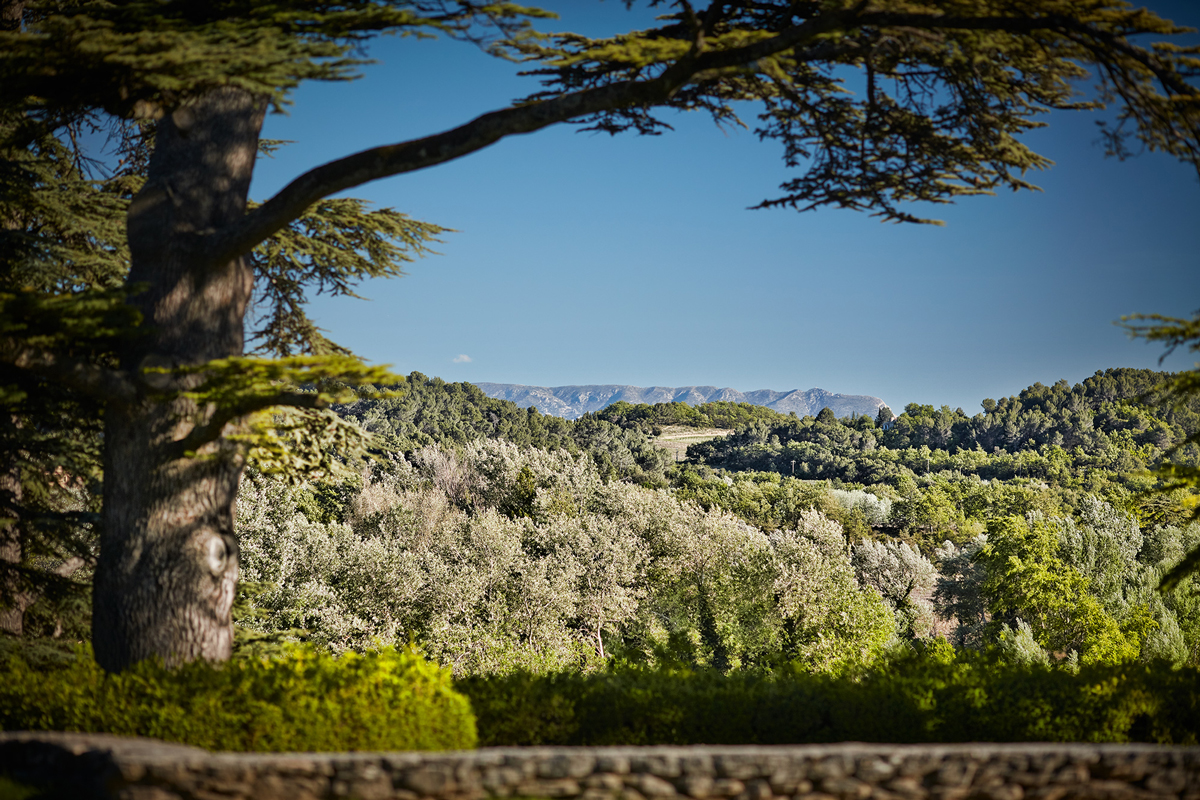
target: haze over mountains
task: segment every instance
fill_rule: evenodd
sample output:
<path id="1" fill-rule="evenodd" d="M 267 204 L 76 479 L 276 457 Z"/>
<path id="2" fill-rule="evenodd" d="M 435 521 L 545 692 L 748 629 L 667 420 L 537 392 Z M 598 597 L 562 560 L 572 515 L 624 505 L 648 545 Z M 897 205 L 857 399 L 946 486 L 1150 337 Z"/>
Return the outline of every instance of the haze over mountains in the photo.
<path id="1" fill-rule="evenodd" d="M 474 384 L 490 397 L 512 401 L 521 407 L 536 406 L 540 412 L 573 420 L 619 401 L 650 404 L 682 401 L 690 405 L 719 401 L 740 402 L 763 406 L 785 413 L 795 412 L 798 416 L 815 415 L 828 406 L 837 417 L 866 414 L 873 417 L 885 403 L 878 397 L 832 393 L 820 388 L 787 391 L 759 390 L 744 393 L 734 389 L 709 386 L 667 387 L 639 387 L 624 385 L 599 385 L 547 387 L 481 382 Z"/>

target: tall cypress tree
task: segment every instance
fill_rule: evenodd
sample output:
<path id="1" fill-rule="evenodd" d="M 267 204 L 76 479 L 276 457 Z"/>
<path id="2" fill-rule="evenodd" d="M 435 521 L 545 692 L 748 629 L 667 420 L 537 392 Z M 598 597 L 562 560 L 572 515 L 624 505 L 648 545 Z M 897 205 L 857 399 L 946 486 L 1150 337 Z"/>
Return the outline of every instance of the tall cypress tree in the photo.
<path id="1" fill-rule="evenodd" d="M 360 223 L 365 211 L 323 199 L 367 181 L 429 167 L 468 155 L 507 136 L 570 121 L 610 132 L 659 132 L 658 108 L 703 109 L 720 122 L 736 120 L 735 100 L 761 103 L 760 134 L 782 142 L 787 168 L 801 170 L 763 205 L 856 207 L 899 221 L 920 221 L 907 204 L 1030 186 L 1023 175 L 1048 163 L 1019 140 L 1045 109 L 1115 105 L 1117 124 L 1107 129 L 1110 151 L 1123 154 L 1129 139 L 1200 165 L 1200 93 L 1190 82 L 1197 74 L 1196 48 L 1146 47 L 1135 34 L 1170 36 L 1182 30 L 1118 0 L 737 0 L 700 7 L 678 0 L 656 27 L 607 39 L 534 33 L 525 22 L 540 13 L 508 3 L 465 0 L 294 0 L 265 4 L 235 0 L 141 0 L 83 3 L 1 1 L 0 108 L 6 169 L 84 124 L 121 125 L 146 155 L 144 181 L 128 195 L 124 244 L 97 229 L 84 248 L 129 257 L 119 290 L 84 280 L 38 288 L 12 280 L 6 288 L 0 357 L 33 393 L 59 391 L 101 411 L 104 488 L 94 594 L 93 639 L 98 660 L 111 671 L 153 654 L 174 661 L 228 656 L 237 561 L 232 505 L 248 447 L 290 456 L 251 415 L 276 406 L 319 413 L 337 394 L 296 390 L 298 382 L 337 378 L 362 381 L 380 377 L 340 355 L 304 322 L 303 291 L 315 284 L 346 285 L 371 270 L 394 272 L 396 256 L 419 249 L 437 231 L 391 215 Z M 531 61 L 544 80 L 542 92 L 444 132 L 347 156 L 312 169 L 257 207 L 247 201 L 263 120 L 303 80 L 345 80 L 359 63 L 350 55 L 381 32 L 433 32 L 479 41 L 491 36 L 497 53 Z M 306 359 L 271 362 L 243 358 L 257 279 L 269 301 L 266 339 L 276 351 L 313 353 Z M 61 230 L 6 216 L 6 230 L 67 242 L 73 211 L 63 205 Z M 51 193 L 48 183 L 17 178 L 5 184 L 12 209 L 22 186 Z M 1099 90 L 1082 99 L 1074 87 L 1091 65 Z M 841 92 L 845 76 L 856 69 L 864 92 Z M 298 429 L 317 431 L 316 417 L 302 417 Z M 73 275 L 84 272 L 83 260 L 66 258 Z"/>

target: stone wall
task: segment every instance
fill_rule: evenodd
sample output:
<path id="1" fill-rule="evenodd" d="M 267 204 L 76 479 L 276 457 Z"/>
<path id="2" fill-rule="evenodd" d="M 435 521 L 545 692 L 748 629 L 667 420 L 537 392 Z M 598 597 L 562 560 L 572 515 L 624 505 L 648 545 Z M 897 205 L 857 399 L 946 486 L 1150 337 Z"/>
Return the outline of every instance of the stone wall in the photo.
<path id="1" fill-rule="evenodd" d="M 309 800 L 313 798 L 359 798 L 363 800 L 482 800 L 486 798 L 575 798 L 583 800 L 828 800 L 833 798 L 895 800 L 999 800 L 1101 798 L 1200 798 L 1200 748 L 1144 745 L 1032 744 L 888 745 L 850 743 L 812 746 L 717 746 L 618 748 L 514 748 L 442 753 L 222 754 L 150 740 L 86 734 L 5 733 L 0 734 L 0 774 L 48 790 L 43 796 L 132 800 Z"/>

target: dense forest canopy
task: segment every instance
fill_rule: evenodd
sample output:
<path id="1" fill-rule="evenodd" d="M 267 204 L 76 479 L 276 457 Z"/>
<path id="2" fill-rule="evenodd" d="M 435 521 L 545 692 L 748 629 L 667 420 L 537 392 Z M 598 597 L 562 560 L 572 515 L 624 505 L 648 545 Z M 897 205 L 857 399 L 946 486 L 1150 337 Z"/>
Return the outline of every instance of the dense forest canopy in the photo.
<path id="1" fill-rule="evenodd" d="M 1107 370 L 1074 387 L 1034 385 L 975 416 L 912 405 L 895 419 L 790 417 L 766 409 L 617 404 L 572 423 L 486 397 L 474 387 L 410 376 L 404 396 L 345 408 L 396 444 L 382 464 L 331 503 L 329 493 L 274 488 L 267 477 L 254 477 L 246 500 L 247 573 L 269 586 L 258 598 L 259 621 L 246 620 L 243 635 L 262 642 L 291 630 L 336 647 L 358 647 L 372 636 L 408 633 L 460 673 L 594 668 L 610 657 L 747 669 L 783 660 L 834 673 L 870 662 L 893 642 L 943 636 L 962 649 L 1001 647 L 1014 658 L 1112 663 L 1142 657 L 1193 663 L 1200 658 L 1200 610 L 1192 583 L 1160 596 L 1154 585 L 1200 538 L 1200 526 L 1187 522 L 1200 497 L 1182 490 L 1163 497 L 1142 493 L 1154 481 L 1144 470 L 1196 427 L 1195 407 L 1169 408 L 1153 390 L 1169 375 L 1142 370 Z M 704 429 L 724 418 L 734 433 L 692 447 L 687 464 L 637 462 L 613 445 L 623 441 L 630 454 L 652 450 L 655 426 L 689 424 Z M 992 432 L 994 415 L 1022 434 L 987 452 L 967 438 L 973 430 Z M 819 479 L 792 477 L 782 454 L 805 452 Z M 279 573 L 280 546 L 313 554 L 281 558 L 301 573 Z M 848 612 L 860 627 L 840 628 L 831 622 L 835 607 Z M 1053 442 L 1058 436 L 1080 440 L 1069 452 Z M 369 576 L 380 563 L 391 564 L 388 578 Z M 598 586 L 612 606 L 596 606 Z M 369 599 L 377 591 L 393 599 L 378 603 Z"/>
<path id="2" fill-rule="evenodd" d="M 1127 477 L 1159 463 L 1167 452 L 1200 430 L 1200 399 L 1191 398 L 1183 406 L 1169 401 L 1158 389 L 1167 375 L 1148 370 L 1112 369 L 1098 373 L 1073 387 L 1063 380 L 1050 387 L 1035 383 L 1016 396 L 982 402 L 983 411 L 969 418 L 962 410 L 910 404 L 898 418 L 883 421 L 866 418 L 839 421 L 823 414 L 815 418 L 764 420 L 739 428 L 733 435 L 690 447 L 688 457 L 714 467 L 767 470 L 806 477 L 880 483 L 899 475 L 953 470 L 986 478 L 1036 477 L 1058 482 L 1116 473 Z M 1199 453 L 1189 445 L 1177 454 L 1187 461 L 1195 461 Z"/>

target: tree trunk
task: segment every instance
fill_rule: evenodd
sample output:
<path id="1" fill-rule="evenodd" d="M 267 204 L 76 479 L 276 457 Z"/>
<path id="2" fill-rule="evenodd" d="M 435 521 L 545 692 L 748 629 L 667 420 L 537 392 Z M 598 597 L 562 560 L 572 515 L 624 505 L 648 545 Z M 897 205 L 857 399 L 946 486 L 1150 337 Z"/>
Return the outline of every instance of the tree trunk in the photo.
<path id="1" fill-rule="evenodd" d="M 108 671 L 118 671 L 147 657 L 158 656 L 170 665 L 198 658 L 223 661 L 232 653 L 231 611 L 238 571 L 234 510 L 243 463 L 235 448 L 219 441 L 203 447 L 197 458 L 184 458 L 172 446 L 212 412 L 187 399 L 163 399 L 148 391 L 136 402 L 106 409 L 104 455 L 105 490 L 100 554 L 94 584 L 93 639 L 96 659 Z M 243 353 L 243 321 L 252 292 L 253 272 L 246 258 L 215 265 L 207 258 L 203 238 L 243 217 L 266 104 L 263 99 L 234 88 L 215 89 L 159 121 L 146 185 L 131 203 L 127 222 L 132 264 L 127 284 L 146 287 L 130 300 L 143 314 L 149 333 L 121 354 L 124 369 L 188 366 Z M 145 383 L 178 388 L 178 379 L 150 373 Z"/>

